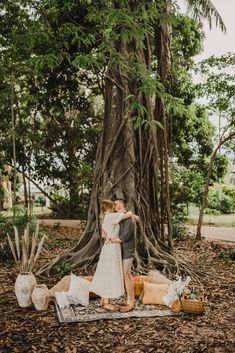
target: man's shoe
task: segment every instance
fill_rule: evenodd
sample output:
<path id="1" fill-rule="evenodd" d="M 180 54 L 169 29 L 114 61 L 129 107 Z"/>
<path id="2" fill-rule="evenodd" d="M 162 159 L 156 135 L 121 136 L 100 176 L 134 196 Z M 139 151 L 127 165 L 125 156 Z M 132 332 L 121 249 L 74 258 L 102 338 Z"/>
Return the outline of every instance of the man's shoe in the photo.
<path id="1" fill-rule="evenodd" d="M 120 306 L 125 306 L 129 305 L 127 299 L 122 299 L 121 301 L 116 304 Z M 136 300 L 134 300 L 133 302 L 135 305 Z"/>
<path id="2" fill-rule="evenodd" d="M 103 304 L 102 308 L 107 311 L 113 312 L 115 311 L 119 311 L 119 307 L 109 303 L 105 304 Z"/>
<path id="3" fill-rule="evenodd" d="M 135 308 L 135 304 L 133 303 L 129 304 L 125 305 L 127 306 L 120 307 L 120 312 L 124 313 L 127 312 L 131 311 Z"/>
<path id="4" fill-rule="evenodd" d="M 126 299 L 124 299 L 120 302 L 118 302 L 118 305 L 123 306 L 127 306 L 128 304 Z"/>

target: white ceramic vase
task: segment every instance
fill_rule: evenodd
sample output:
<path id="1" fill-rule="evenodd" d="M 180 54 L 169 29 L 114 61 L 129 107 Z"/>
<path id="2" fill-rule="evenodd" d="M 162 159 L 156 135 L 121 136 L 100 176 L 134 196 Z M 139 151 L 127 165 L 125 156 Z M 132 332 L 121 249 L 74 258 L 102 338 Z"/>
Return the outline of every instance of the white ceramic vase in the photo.
<path id="1" fill-rule="evenodd" d="M 18 302 L 19 306 L 23 308 L 29 307 L 32 303 L 31 296 L 34 286 L 37 284 L 35 276 L 30 272 L 26 272 L 18 275 L 15 284 L 15 292 Z"/>
<path id="2" fill-rule="evenodd" d="M 50 293 L 46 285 L 44 284 L 40 285 L 36 285 L 33 290 L 32 295 L 32 300 L 36 310 L 47 310 L 50 298 Z"/>

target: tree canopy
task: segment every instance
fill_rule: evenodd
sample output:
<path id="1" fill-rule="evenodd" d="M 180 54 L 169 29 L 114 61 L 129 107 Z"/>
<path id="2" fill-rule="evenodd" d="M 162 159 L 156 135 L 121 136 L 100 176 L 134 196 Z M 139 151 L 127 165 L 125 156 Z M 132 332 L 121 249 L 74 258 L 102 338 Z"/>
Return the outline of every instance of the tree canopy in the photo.
<path id="1" fill-rule="evenodd" d="M 202 11 L 211 24 L 213 18 L 221 28 L 225 29 L 222 19 L 210 1 L 188 1 L 188 5 L 193 10 L 196 20 L 180 14 L 175 3 L 164 1 L 124 1 L 18 0 L 1 3 L 2 22 L 0 44 L 2 49 L 0 53 L 1 68 L 0 113 L 2 117 L 0 124 L 2 164 L 8 164 L 23 173 L 24 177 L 48 186 L 50 198 L 58 212 L 64 217 L 85 217 L 88 211 L 87 228 L 81 241 L 74 250 L 76 260 L 69 252 L 61 261 L 72 261 L 75 266 L 87 266 L 96 258 L 100 248 L 99 202 L 102 197 L 124 196 L 128 199 L 130 207 L 141 216 L 138 269 L 151 264 L 177 269 L 177 263 L 169 254 L 172 250 L 172 219 L 171 186 L 174 182 L 171 165 L 176 163 L 183 168 L 200 170 L 201 177 L 206 178 L 207 158 L 212 153 L 214 129 L 209 121 L 206 109 L 196 102 L 196 90 L 192 81 L 193 57 L 201 51 L 203 36 L 201 23 Z M 84 247 L 90 250 L 86 253 L 80 253 Z M 64 194 L 58 196 L 62 187 Z"/>

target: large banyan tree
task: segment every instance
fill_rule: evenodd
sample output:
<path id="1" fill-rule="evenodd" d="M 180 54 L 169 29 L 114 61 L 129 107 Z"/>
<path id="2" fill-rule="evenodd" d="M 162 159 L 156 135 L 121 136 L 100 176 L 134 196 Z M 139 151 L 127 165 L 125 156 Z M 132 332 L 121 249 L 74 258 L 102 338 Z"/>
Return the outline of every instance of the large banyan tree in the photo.
<path id="1" fill-rule="evenodd" d="M 111 1 L 85 1 L 84 22 L 96 38 L 96 42 L 90 51 L 77 56 L 76 61 L 77 65 L 84 65 L 99 76 L 103 71 L 102 84 L 104 103 L 104 114 L 102 134 L 98 145 L 95 166 L 94 184 L 91 194 L 87 223 L 84 233 L 75 247 L 67 251 L 40 269 L 39 273 L 49 274 L 54 266 L 64 263 L 70 263 L 72 268 L 85 269 L 96 262 L 102 245 L 99 220 L 100 202 L 102 198 L 126 198 L 128 202 L 128 208 L 140 216 L 140 223 L 137 228 L 137 257 L 134 265 L 136 270 L 141 272 L 153 267 L 175 272 L 185 268 L 185 264 L 174 254 L 172 246 L 172 219 L 169 187 L 171 180 L 169 169 L 169 157 L 171 124 L 166 106 L 167 88 L 170 84 L 171 76 L 171 24 L 174 19 L 174 11 L 171 2 L 166 0 L 159 1 L 139 0 L 115 0 Z"/>

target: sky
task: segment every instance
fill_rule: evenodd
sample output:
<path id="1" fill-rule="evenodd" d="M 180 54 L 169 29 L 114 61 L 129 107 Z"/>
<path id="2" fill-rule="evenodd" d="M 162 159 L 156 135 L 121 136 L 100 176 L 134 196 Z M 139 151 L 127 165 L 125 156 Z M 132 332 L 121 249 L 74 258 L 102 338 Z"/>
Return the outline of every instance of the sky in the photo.
<path id="1" fill-rule="evenodd" d="M 211 0 L 214 5 L 220 14 L 226 27 L 226 33 L 224 33 L 218 28 L 216 28 L 215 23 L 212 23 L 212 29 L 210 29 L 208 24 L 205 20 L 203 23 L 203 29 L 205 33 L 205 37 L 203 45 L 203 51 L 193 59 L 198 62 L 209 57 L 213 55 L 218 56 L 222 55 L 228 52 L 235 52 L 235 0 Z M 219 122 L 219 118 L 215 115 L 210 117 L 211 121 L 215 126 L 218 130 Z M 182 0 L 178 0 L 177 2 L 180 6 L 181 10 L 185 13 L 187 8 L 185 5 L 186 1 Z M 193 75 L 193 82 L 201 82 L 202 78 L 198 75 Z M 221 127 L 226 126 L 226 119 L 221 118 Z M 205 98 L 198 100 L 202 104 L 206 102 Z"/>
<path id="2" fill-rule="evenodd" d="M 218 56 L 223 54 L 227 52 L 235 52 L 235 38 L 234 40 L 235 32 L 235 0 L 213 0 L 213 3 L 219 12 L 222 17 L 226 27 L 227 31 L 226 33 L 222 33 L 220 29 L 213 26 L 212 30 L 210 30 L 208 24 L 205 23 L 204 28 L 205 34 L 206 32 L 206 37 L 204 43 L 204 48 L 203 52 L 199 56 L 194 59 L 200 60 L 208 57 L 212 55 Z"/>
<path id="3" fill-rule="evenodd" d="M 235 52 L 235 0 L 212 0 L 212 2 L 222 17 L 226 27 L 228 33 L 222 33 L 220 29 L 215 27 L 214 23 L 211 31 L 206 21 L 204 24 L 204 29 L 206 37 L 204 41 L 203 48 L 204 46 L 203 52 L 199 55 L 195 57 L 195 61 L 200 61 L 209 57 L 212 55 L 218 56 L 224 54 L 228 52 Z M 184 0 L 178 0 L 179 4 L 184 12 L 186 8 Z"/>

